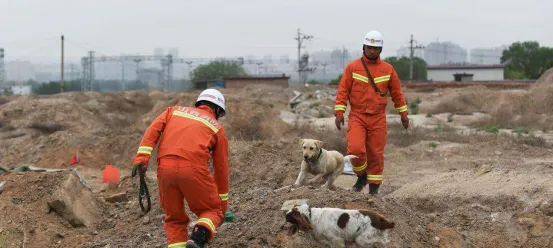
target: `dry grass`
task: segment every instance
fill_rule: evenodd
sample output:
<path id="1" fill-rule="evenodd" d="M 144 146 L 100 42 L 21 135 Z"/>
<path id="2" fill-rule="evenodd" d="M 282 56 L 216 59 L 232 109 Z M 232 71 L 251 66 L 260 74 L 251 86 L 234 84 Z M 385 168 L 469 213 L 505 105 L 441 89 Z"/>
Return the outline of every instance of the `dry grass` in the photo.
<path id="1" fill-rule="evenodd" d="M 480 111 L 489 109 L 494 103 L 498 96 L 497 92 L 494 92 L 482 86 L 480 87 L 471 87 L 464 89 L 460 90 L 460 92 L 456 92 L 450 97 L 448 97 L 443 101 L 438 104 L 433 108 L 429 109 L 429 113 L 433 114 L 446 113 L 469 112 Z"/>
<path id="2" fill-rule="evenodd" d="M 307 138 L 319 140 L 323 142 L 323 147 L 327 150 L 335 150 L 340 152 L 345 155 L 347 151 L 347 142 L 345 133 L 336 131 L 328 131 L 327 129 L 309 124 L 300 124 L 296 121 L 294 125 L 290 126 L 288 132 L 292 132 L 296 134 L 296 137 Z"/>
<path id="3" fill-rule="evenodd" d="M 399 147 L 406 147 L 417 143 L 424 140 L 445 141 L 457 143 L 466 143 L 490 141 L 496 139 L 493 136 L 477 134 L 463 134 L 453 127 L 446 124 L 441 123 L 433 129 L 416 126 L 412 126 L 406 131 L 400 123 L 390 123 L 388 126 L 388 143 L 392 144 Z"/>
<path id="4" fill-rule="evenodd" d="M 4 97 L 0 97 L 0 105 L 2 105 L 7 103 L 10 101 L 8 99 Z"/>

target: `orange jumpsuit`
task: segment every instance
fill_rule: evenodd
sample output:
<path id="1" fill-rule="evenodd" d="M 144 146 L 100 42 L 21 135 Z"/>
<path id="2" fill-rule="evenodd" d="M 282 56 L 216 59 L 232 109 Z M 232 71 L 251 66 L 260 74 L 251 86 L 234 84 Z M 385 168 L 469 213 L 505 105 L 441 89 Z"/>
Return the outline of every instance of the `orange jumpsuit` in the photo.
<path id="1" fill-rule="evenodd" d="M 336 116 L 342 116 L 346 110 L 348 100 L 351 107 L 349 117 L 347 132 L 347 154 L 357 155 L 358 159 L 351 159 L 352 166 L 355 173 L 360 176 L 367 172 L 367 177 L 369 184 L 381 184 L 383 179 L 384 159 L 383 155 L 387 137 L 386 120 L 386 114 L 385 109 L 388 102 L 386 95 L 382 96 L 375 91 L 365 70 L 360 58 L 349 63 L 345 69 L 338 87 L 335 105 Z M 397 111 L 403 116 L 407 116 L 407 106 L 402 92 L 398 75 L 393 67 L 379 58 L 375 61 L 371 61 L 364 56 L 362 57 L 379 91 L 390 95 Z"/>
<path id="2" fill-rule="evenodd" d="M 169 247 L 184 247 L 188 238 L 187 227 L 190 220 L 185 212 L 184 201 L 185 198 L 191 210 L 199 217 L 197 224 L 207 228 L 210 232 L 210 240 L 216 232 L 216 228 L 223 222 L 224 214 L 228 207 L 229 174 L 228 161 L 228 140 L 222 125 L 215 118 L 214 112 L 205 105 L 198 108 L 173 106 L 167 109 L 155 119 L 146 131 L 133 163 L 147 165 L 154 147 L 159 139 L 158 154 L 158 169 L 157 173 L 160 201 L 161 206 L 165 212 L 165 222 L 164 226 L 168 241 Z M 214 176 L 208 170 L 208 162 L 211 155 L 213 159 Z"/>

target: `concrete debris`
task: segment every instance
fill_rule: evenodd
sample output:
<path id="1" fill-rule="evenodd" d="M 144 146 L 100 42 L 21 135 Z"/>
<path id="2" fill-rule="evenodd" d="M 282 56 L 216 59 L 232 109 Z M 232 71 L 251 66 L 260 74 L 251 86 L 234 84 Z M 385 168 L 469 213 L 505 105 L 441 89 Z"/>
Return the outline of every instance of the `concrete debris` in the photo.
<path id="1" fill-rule="evenodd" d="M 124 202 L 128 201 L 128 199 L 126 193 L 122 192 L 124 193 L 119 193 L 108 196 L 105 199 L 106 201 L 111 203 Z"/>
<path id="2" fill-rule="evenodd" d="M 294 91 L 295 96 L 289 101 L 289 106 L 292 112 L 299 115 L 302 119 L 325 118 L 334 116 L 334 105 L 335 93 L 328 91 L 317 90 L 314 92 L 306 93 L 302 93 Z"/>
<path id="3" fill-rule="evenodd" d="M 6 183 L 6 181 L 2 181 L 1 183 L 0 181 L 0 193 L 2 193 L 5 187 L 4 187 Z"/>
<path id="4" fill-rule="evenodd" d="M 58 172 L 66 170 L 64 169 L 53 169 L 38 167 L 26 165 L 21 165 L 23 166 L 19 166 L 13 169 L 15 171 L 26 172 L 24 171 L 42 172 Z"/>
<path id="5" fill-rule="evenodd" d="M 295 206 L 297 205 L 308 204 L 309 200 L 307 199 L 291 199 L 293 200 L 288 200 L 284 202 L 281 208 L 281 211 L 287 211 L 291 209 Z"/>
<path id="6" fill-rule="evenodd" d="M 69 173 L 66 180 L 58 188 L 52 189 L 53 192 L 51 198 L 47 203 L 50 209 L 52 210 L 74 227 L 80 227 L 84 226 L 88 227 L 92 227 L 96 222 L 101 221 L 101 215 L 99 205 L 96 199 L 92 193 L 92 191 L 83 184 L 76 173 Z"/>

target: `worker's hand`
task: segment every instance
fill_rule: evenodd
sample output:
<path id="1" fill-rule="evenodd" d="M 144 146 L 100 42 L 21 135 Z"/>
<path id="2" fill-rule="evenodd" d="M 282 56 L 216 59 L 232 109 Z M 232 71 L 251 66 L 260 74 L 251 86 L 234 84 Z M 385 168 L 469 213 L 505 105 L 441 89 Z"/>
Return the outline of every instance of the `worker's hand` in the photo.
<path id="1" fill-rule="evenodd" d="M 338 130 L 341 130 L 341 126 L 345 125 L 344 124 L 344 117 L 342 116 L 337 116 L 335 119 L 335 124 Z"/>
<path id="2" fill-rule="evenodd" d="M 402 124 L 405 129 L 408 129 L 409 125 L 409 118 L 406 116 L 401 116 L 401 120 Z"/>
<path id="3" fill-rule="evenodd" d="M 138 174 L 136 173 L 140 173 L 140 175 L 145 175 L 145 174 L 147 170 L 147 166 L 146 166 L 142 164 L 138 164 L 134 165 L 134 167 L 132 171 L 132 177 L 134 177 Z"/>

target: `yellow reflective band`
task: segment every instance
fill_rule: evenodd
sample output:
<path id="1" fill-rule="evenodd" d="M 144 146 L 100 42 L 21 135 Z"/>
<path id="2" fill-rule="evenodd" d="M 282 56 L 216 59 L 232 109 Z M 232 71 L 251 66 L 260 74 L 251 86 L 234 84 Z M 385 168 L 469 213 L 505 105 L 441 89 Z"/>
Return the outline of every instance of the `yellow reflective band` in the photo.
<path id="1" fill-rule="evenodd" d="M 391 76 L 392 75 L 385 75 L 387 76 L 383 76 L 375 78 L 374 79 L 375 84 L 376 84 L 390 80 Z"/>
<path id="2" fill-rule="evenodd" d="M 173 113 L 173 115 L 190 119 L 202 122 L 204 124 L 214 131 L 216 134 L 218 131 L 218 129 L 208 121 L 200 117 L 196 117 L 196 116 L 180 111 L 176 110 Z"/>
<path id="3" fill-rule="evenodd" d="M 152 147 L 144 146 L 140 146 L 137 152 L 139 154 L 144 154 L 151 155 L 151 153 L 153 149 Z"/>
<path id="4" fill-rule="evenodd" d="M 184 242 L 180 242 L 178 243 L 169 244 L 168 247 L 169 248 L 186 248 L 186 243 Z"/>
<path id="5" fill-rule="evenodd" d="M 398 112 L 403 112 L 407 111 L 408 108 L 407 105 L 404 105 L 404 106 L 397 108 L 396 108 Z"/>
<path id="6" fill-rule="evenodd" d="M 375 181 L 382 181 L 383 177 L 382 175 L 369 175 L 367 176 L 368 180 Z"/>
<path id="7" fill-rule="evenodd" d="M 367 163 L 364 164 L 364 165 L 357 167 L 352 165 L 354 171 L 362 171 L 366 169 L 367 165 Z"/>
<path id="8" fill-rule="evenodd" d="M 340 105 L 335 105 L 335 110 L 339 110 L 346 111 L 347 107 L 348 106 Z"/>
<path id="9" fill-rule="evenodd" d="M 222 201 L 227 201 L 229 197 L 228 198 L 228 193 L 224 194 L 219 194 L 220 197 Z"/>
<path id="10" fill-rule="evenodd" d="M 368 83 L 368 78 L 362 75 L 354 73 L 352 73 L 352 78 L 359 80 L 363 82 Z"/>
<path id="11" fill-rule="evenodd" d="M 203 223 L 208 225 L 212 232 L 213 233 L 215 233 L 215 227 L 213 223 L 210 219 L 206 218 L 201 218 L 196 222 L 199 223 Z"/>

